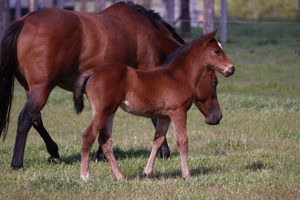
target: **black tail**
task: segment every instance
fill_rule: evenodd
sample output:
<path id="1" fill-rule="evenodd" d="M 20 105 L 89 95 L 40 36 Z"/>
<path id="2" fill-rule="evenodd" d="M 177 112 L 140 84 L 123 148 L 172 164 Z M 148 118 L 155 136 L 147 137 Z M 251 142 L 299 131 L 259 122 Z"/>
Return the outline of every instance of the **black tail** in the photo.
<path id="1" fill-rule="evenodd" d="M 84 107 L 84 102 L 83 95 L 85 91 L 86 84 L 88 80 L 93 74 L 93 72 L 92 71 L 89 71 L 82 73 L 78 78 L 74 86 L 73 98 L 74 102 L 74 106 L 77 114 L 81 113 Z"/>
<path id="2" fill-rule="evenodd" d="M 0 65 L 0 138 L 3 131 L 3 141 L 7 134 L 9 122 L 10 112 L 13 95 L 14 87 L 14 73 L 13 75 L 14 70 L 17 66 L 18 63 L 17 58 L 17 43 L 19 35 L 22 30 L 24 23 L 23 21 L 17 21 L 9 26 L 1 42 L 1 47 L 0 52 L 1 50 Z"/>

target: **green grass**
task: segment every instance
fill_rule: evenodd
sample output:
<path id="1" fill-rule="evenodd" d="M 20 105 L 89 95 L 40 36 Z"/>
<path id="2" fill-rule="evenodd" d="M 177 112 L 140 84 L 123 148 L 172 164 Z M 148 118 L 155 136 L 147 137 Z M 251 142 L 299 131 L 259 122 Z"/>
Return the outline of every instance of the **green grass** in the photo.
<path id="1" fill-rule="evenodd" d="M 293 38 L 289 40 L 279 40 L 275 42 L 233 40 L 223 46 L 226 52 L 237 68 L 236 74 L 230 78 L 226 78 L 219 75 L 218 96 L 224 116 L 219 126 L 209 126 L 204 123 L 204 118 L 194 106 L 188 113 L 189 159 L 192 178 L 188 180 L 181 179 L 180 158 L 172 125 L 167 136 L 171 151 L 171 158 L 166 160 L 157 159 L 154 166 L 154 179 L 145 179 L 142 174 L 151 150 L 151 142 L 153 138 L 153 128 L 150 120 L 128 114 L 119 109 L 115 118 L 113 134 L 115 156 L 126 178 L 122 181 L 116 181 L 107 162 L 96 162 L 95 157 L 98 144 L 94 145 L 91 154 L 90 180 L 86 182 L 80 180 L 80 153 L 82 132 L 88 124 L 92 115 L 91 109 L 88 105 L 81 115 L 76 115 L 73 109 L 72 94 L 58 88 L 53 91 L 47 104 L 42 113 L 44 123 L 53 138 L 57 142 L 62 160 L 62 165 L 47 164 L 48 155 L 44 143 L 36 131 L 32 129 L 29 133 L 24 160 L 24 168 L 18 171 L 11 170 L 10 165 L 14 144 L 18 115 L 25 102 L 25 93 L 17 83 L 15 88 L 10 127 L 6 140 L 0 144 L 0 199 L 300 199 L 300 122 L 300 69 L 299 44 Z M 236 28 L 236 34 L 241 30 Z"/>

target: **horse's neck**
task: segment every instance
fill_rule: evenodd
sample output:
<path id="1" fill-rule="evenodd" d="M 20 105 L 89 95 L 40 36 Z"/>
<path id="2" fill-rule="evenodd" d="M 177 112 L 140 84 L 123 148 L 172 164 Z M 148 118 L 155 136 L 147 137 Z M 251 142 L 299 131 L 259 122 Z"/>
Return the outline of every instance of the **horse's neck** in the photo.
<path id="1" fill-rule="evenodd" d="M 171 34 L 169 33 L 170 34 L 164 33 L 160 33 L 162 34 L 158 34 L 160 45 L 162 53 L 163 54 L 165 58 L 163 60 L 167 59 L 168 56 L 178 48 L 181 47 L 181 44 L 173 38 Z"/>

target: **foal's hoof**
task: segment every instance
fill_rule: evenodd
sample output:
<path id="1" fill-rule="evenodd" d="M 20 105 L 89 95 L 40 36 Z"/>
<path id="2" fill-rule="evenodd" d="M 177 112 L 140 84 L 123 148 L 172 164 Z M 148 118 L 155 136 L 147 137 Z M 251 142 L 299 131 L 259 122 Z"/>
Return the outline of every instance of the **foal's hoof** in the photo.
<path id="1" fill-rule="evenodd" d="M 146 173 L 144 172 L 143 174 L 145 178 L 152 178 L 153 175 L 151 171 L 151 173 Z"/>
<path id="2" fill-rule="evenodd" d="M 61 162 L 60 158 L 52 157 L 52 156 L 48 158 L 48 163 L 61 164 Z"/>

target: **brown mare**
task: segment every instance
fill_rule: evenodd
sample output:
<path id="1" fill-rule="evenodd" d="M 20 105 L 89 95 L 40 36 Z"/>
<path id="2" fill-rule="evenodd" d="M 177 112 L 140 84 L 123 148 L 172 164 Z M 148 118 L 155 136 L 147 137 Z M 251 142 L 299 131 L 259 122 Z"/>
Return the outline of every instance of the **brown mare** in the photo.
<path id="1" fill-rule="evenodd" d="M 17 169 L 23 166 L 24 150 L 29 129 L 33 126 L 41 136 L 46 144 L 50 156 L 49 161 L 60 162 L 57 144 L 53 141 L 43 124 L 40 112 L 46 103 L 50 93 L 57 85 L 72 92 L 74 83 L 80 73 L 100 65 L 117 62 L 141 69 L 152 68 L 164 62 L 167 56 L 180 46 L 183 42 L 173 29 L 155 13 L 135 4 L 120 2 L 97 14 L 91 14 L 55 9 L 46 9 L 33 12 L 14 22 L 8 29 L 1 43 L 0 82 L 0 131 L 6 138 L 15 76 L 27 93 L 27 101 L 19 116 L 16 139 L 11 167 Z M 112 123 L 106 123 L 101 132 L 111 132 Z"/>
<path id="2" fill-rule="evenodd" d="M 227 57 L 218 43 L 214 38 L 217 31 L 215 31 L 185 46 L 171 62 L 164 67 L 152 69 L 145 71 L 134 69 L 126 65 L 119 63 L 105 65 L 88 71 L 81 74 L 75 84 L 74 95 L 74 102 L 77 113 L 81 112 L 83 108 L 83 93 L 85 92 L 93 110 L 93 119 L 83 134 L 81 162 L 81 177 L 86 180 L 89 176 L 89 161 L 90 149 L 103 125 L 108 121 L 112 121 L 112 117 L 120 105 L 127 112 L 137 115 L 152 118 L 157 118 L 157 124 L 151 154 L 144 172 L 145 175 L 151 177 L 154 161 L 159 150 L 165 138 L 170 122 L 172 121 L 175 131 L 181 159 L 182 176 L 187 179 L 191 176 L 188 165 L 187 152 L 188 154 L 188 140 L 186 128 L 187 113 L 197 94 L 197 100 L 205 106 L 205 95 L 195 92 L 198 85 L 202 80 L 202 75 L 209 76 L 214 76 L 210 73 L 205 74 L 206 70 L 213 69 L 228 77 L 234 73 L 234 67 L 231 61 Z M 124 177 L 119 167 L 113 154 L 112 142 L 111 135 L 101 133 L 103 152 L 109 163 L 116 178 L 121 179 Z M 206 114 L 206 123 L 215 123 L 220 120 L 222 116 L 219 106 L 209 108 L 210 112 Z M 213 92 L 212 97 L 216 97 L 216 91 Z"/>

